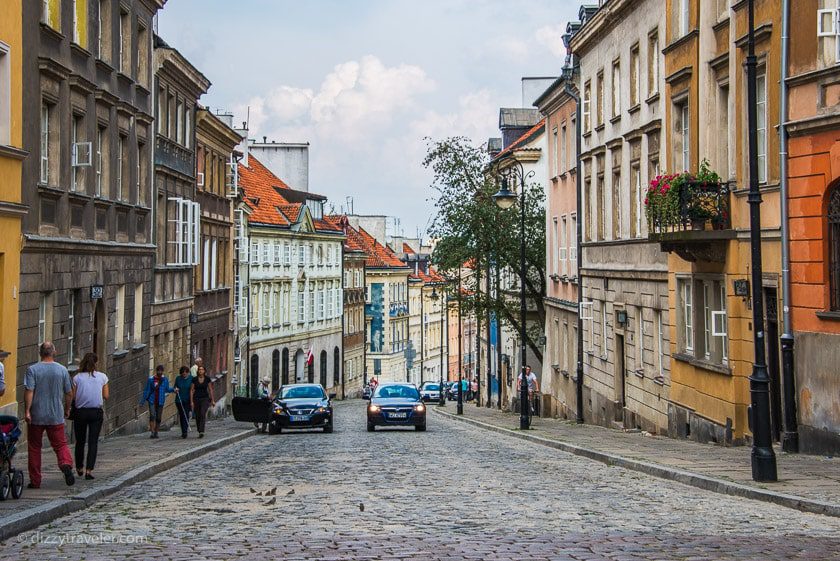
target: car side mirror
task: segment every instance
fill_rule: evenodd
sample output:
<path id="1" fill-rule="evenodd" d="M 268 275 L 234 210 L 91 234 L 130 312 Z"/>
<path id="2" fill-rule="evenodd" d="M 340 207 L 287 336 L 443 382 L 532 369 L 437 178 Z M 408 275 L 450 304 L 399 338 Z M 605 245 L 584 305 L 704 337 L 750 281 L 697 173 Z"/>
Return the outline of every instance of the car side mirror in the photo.
<path id="1" fill-rule="evenodd" d="M 330 400 L 335 399 L 337 396 L 337 394 L 335 393 L 329 393 L 328 396 Z"/>

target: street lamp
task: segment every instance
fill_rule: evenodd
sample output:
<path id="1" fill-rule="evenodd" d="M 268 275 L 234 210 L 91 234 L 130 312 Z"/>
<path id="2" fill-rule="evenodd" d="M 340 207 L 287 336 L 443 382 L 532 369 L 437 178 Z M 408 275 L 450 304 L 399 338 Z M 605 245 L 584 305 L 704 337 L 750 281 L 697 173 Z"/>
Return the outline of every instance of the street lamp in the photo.
<path id="1" fill-rule="evenodd" d="M 528 391 L 528 382 L 526 374 L 526 317 L 527 309 L 525 288 L 526 284 L 526 242 L 525 219 L 526 192 L 525 185 L 526 179 L 535 175 L 533 170 L 526 173 L 520 161 L 513 160 L 511 165 L 502 170 L 503 177 L 500 190 L 493 197 L 498 207 L 503 210 L 511 208 L 516 202 L 517 194 L 509 189 L 509 180 L 519 181 L 520 208 L 520 351 L 521 355 L 520 410 L 520 430 L 528 430 L 530 425 Z"/>

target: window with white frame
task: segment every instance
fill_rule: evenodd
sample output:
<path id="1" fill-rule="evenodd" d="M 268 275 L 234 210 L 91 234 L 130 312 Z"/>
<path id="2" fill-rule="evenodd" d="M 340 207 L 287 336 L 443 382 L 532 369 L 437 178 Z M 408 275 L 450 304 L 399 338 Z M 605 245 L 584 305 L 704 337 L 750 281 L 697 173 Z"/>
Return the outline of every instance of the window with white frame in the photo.
<path id="1" fill-rule="evenodd" d="M 268 328 L 271 326 L 271 320 L 273 312 L 273 303 L 270 292 L 270 285 L 265 285 L 260 293 L 261 297 L 260 307 L 262 315 L 262 328 Z"/>
<path id="2" fill-rule="evenodd" d="M 127 179 L 126 168 L 128 156 L 127 153 L 127 138 L 123 135 L 119 135 L 117 150 L 117 175 L 116 180 L 117 200 L 122 201 L 127 201 L 127 189 L 125 188 Z"/>
<path id="3" fill-rule="evenodd" d="M 680 37 L 684 36 L 689 33 L 690 25 L 690 0 L 677 0 L 679 4 L 678 9 L 678 28 Z"/>
<path id="4" fill-rule="evenodd" d="M 305 266 L 306 260 L 306 253 L 304 244 L 297 244 L 298 265 L 301 267 Z"/>
<path id="5" fill-rule="evenodd" d="M 767 131 L 767 91 L 766 68 L 762 66 L 758 69 L 756 79 L 756 104 L 757 126 L 756 130 L 757 148 L 758 179 L 759 183 L 767 183 L 767 142 L 768 138 Z"/>
<path id="6" fill-rule="evenodd" d="M 597 73 L 596 78 L 595 109 L 595 117 L 596 127 L 601 127 L 604 123 L 604 100 L 605 96 L 604 77 L 604 73 L 603 69 Z"/>
<path id="7" fill-rule="evenodd" d="M 271 242 L 266 240 L 262 245 L 262 264 L 267 266 L 271 264 L 271 256 L 270 258 L 271 250 Z"/>
<path id="8" fill-rule="evenodd" d="M 53 292 L 43 292 L 39 302 L 38 337 L 39 344 L 44 342 L 49 339 L 52 339 L 52 325 L 53 303 Z"/>
<path id="9" fill-rule="evenodd" d="M 259 257 L 260 241 L 251 241 L 251 265 L 259 265 Z"/>
<path id="10" fill-rule="evenodd" d="M 591 81 L 587 81 L 584 86 L 583 99 L 582 103 L 583 131 L 585 133 L 591 132 Z"/>
<path id="11" fill-rule="evenodd" d="M 72 364 L 76 357 L 76 351 L 75 347 L 76 343 L 76 339 L 75 335 L 76 331 L 76 314 L 77 294 L 77 290 L 70 290 L 69 295 L 67 325 L 68 323 L 67 334 L 67 363 Z"/>
<path id="12" fill-rule="evenodd" d="M 274 265 L 281 265 L 282 260 L 283 259 L 281 241 L 274 240 L 274 247 L 273 258 Z"/>
<path id="13" fill-rule="evenodd" d="M 817 35 L 820 48 L 820 57 L 823 61 L 823 65 L 832 65 L 840 62 L 840 3 L 836 0 L 820 0 L 821 8 L 817 10 Z"/>
<path id="14" fill-rule="evenodd" d="M 59 156 L 57 143 L 58 133 L 56 129 L 56 110 L 55 105 L 44 100 L 41 105 L 40 128 L 40 182 L 47 185 L 54 184 L 57 179 L 57 161 Z"/>
<path id="15" fill-rule="evenodd" d="M 210 254 L 210 240 L 205 237 L 203 247 L 202 280 L 202 290 L 206 291 L 211 289 L 210 278 L 210 265 L 211 261 Z"/>
<path id="16" fill-rule="evenodd" d="M 305 291 L 298 291 L 297 304 L 297 320 L 299 324 L 305 323 L 306 317 L 306 296 Z"/>
<path id="17" fill-rule="evenodd" d="M 121 285 L 116 288 L 114 314 L 115 320 L 115 329 L 114 344 L 116 349 L 124 349 L 125 321 L 125 285 Z"/>
<path id="18" fill-rule="evenodd" d="M 658 30 L 654 30 L 648 37 L 648 97 L 652 97 L 659 91 L 660 69 L 660 64 L 659 59 L 660 55 L 659 48 L 659 39 Z"/>
<path id="19" fill-rule="evenodd" d="M 10 47 L 0 40 L 0 145 L 11 145 L 11 62 Z"/>
<path id="20" fill-rule="evenodd" d="M 130 17 L 128 12 L 120 10 L 119 33 L 119 64 L 118 71 L 126 75 L 130 68 L 131 50 L 130 46 L 131 40 Z"/>
<path id="21" fill-rule="evenodd" d="M 307 317 L 309 322 L 311 323 L 316 321 L 316 296 L 317 286 L 313 284 L 310 288 L 308 295 L 307 312 Z"/>
<path id="22" fill-rule="evenodd" d="M 569 268 L 571 277 L 576 278 L 577 276 L 577 218 L 576 214 L 570 214 L 570 220 L 569 233 L 567 237 L 568 243 Z"/>
<path id="23" fill-rule="evenodd" d="M 169 254 L 168 265 L 173 266 L 198 265 L 200 254 L 199 246 L 200 242 L 200 205 L 196 202 L 176 197 L 171 197 L 167 200 L 171 206 L 170 219 L 171 226 L 170 230 L 171 236 L 168 242 L 172 250 Z"/>
<path id="24" fill-rule="evenodd" d="M 710 363 L 724 365 L 728 364 L 728 324 L 726 302 L 726 289 L 724 277 L 709 275 L 697 275 L 699 276 L 678 278 L 678 294 L 680 333 L 679 349 L 681 353 Z"/>
<path id="25" fill-rule="evenodd" d="M 134 310 L 133 329 L 132 340 L 134 345 L 142 344 L 142 328 L 143 306 L 143 286 L 142 282 L 135 285 L 134 292 Z"/>
<path id="26" fill-rule="evenodd" d="M 685 99 L 675 104 L 675 122 L 678 142 L 676 147 L 678 151 L 676 160 L 681 167 L 681 171 L 685 171 L 689 170 L 690 162 L 690 120 L 688 99 Z"/>
<path id="27" fill-rule="evenodd" d="M 560 269 L 559 274 L 564 277 L 568 276 L 568 251 L 567 247 L 568 243 L 567 236 L 567 231 L 568 227 L 567 220 L 567 215 L 563 214 L 561 218 L 561 222 L 559 232 L 559 240 L 558 253 L 559 267 Z"/>
<path id="28" fill-rule="evenodd" d="M 551 241 L 552 247 L 559 247 L 559 226 L 558 217 L 554 216 L 552 220 Z M 551 268 L 551 276 L 555 276 L 559 275 L 559 258 L 554 257 L 554 252 L 550 252 L 549 256 Z"/>
<path id="29" fill-rule="evenodd" d="M 645 217 L 644 196 L 644 189 L 642 188 L 640 167 L 638 162 L 631 165 L 632 199 L 633 237 L 638 238 L 643 236 L 643 225 Z"/>

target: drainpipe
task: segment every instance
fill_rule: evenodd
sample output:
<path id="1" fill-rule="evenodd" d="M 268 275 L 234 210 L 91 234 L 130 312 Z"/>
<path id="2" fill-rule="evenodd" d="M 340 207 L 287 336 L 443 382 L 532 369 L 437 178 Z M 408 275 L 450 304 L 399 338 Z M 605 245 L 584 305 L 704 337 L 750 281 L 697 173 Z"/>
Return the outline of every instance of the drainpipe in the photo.
<path id="1" fill-rule="evenodd" d="M 787 84 L 789 52 L 790 22 L 790 0 L 782 0 L 781 70 L 780 89 L 780 178 L 781 220 L 782 289 L 783 307 L 783 333 L 781 337 L 782 361 L 784 430 L 782 437 L 782 447 L 785 452 L 799 452 L 796 402 L 796 389 L 794 367 L 794 339 L 792 331 L 790 308 L 791 304 L 789 215 L 788 194 L 788 136 L 786 125 L 788 118 L 788 89 Z"/>
<path id="2" fill-rule="evenodd" d="M 576 381 L 576 422 L 584 423 L 584 410 L 583 387 L 584 378 L 583 355 L 583 323 L 581 311 L 583 302 L 582 269 L 582 196 L 581 142 L 582 110 L 579 97 L 567 79 L 565 86 L 565 93 L 575 101 L 576 107 L 576 195 L 577 279 L 578 313 Z M 574 63 L 573 65 L 574 55 L 571 56 L 569 77 L 573 75 Z"/>

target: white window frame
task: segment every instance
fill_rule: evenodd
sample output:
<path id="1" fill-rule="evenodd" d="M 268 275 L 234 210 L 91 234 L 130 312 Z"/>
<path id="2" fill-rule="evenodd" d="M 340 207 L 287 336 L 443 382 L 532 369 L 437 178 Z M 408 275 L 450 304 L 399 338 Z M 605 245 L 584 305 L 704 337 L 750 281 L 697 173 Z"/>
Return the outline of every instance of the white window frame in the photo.
<path id="1" fill-rule="evenodd" d="M 678 279 L 678 285 L 681 289 L 680 301 L 681 303 L 681 317 L 683 332 L 682 351 L 689 354 L 693 354 L 694 350 L 694 333 L 693 318 L 694 308 L 693 279 L 687 277 Z"/>
<path id="2" fill-rule="evenodd" d="M 689 103 L 687 99 L 685 99 L 679 104 L 680 124 L 681 152 L 683 169 L 680 171 L 685 171 L 689 169 L 690 165 L 690 118 Z"/>
<path id="3" fill-rule="evenodd" d="M 304 324 L 306 320 L 306 316 L 305 312 L 306 308 L 306 295 L 304 290 L 299 290 L 297 298 L 297 320 L 298 324 Z"/>
<path id="4" fill-rule="evenodd" d="M 568 260 L 567 235 L 567 230 L 568 226 L 567 221 L 567 215 L 563 214 L 561 218 L 559 233 L 559 240 L 558 257 L 560 266 L 559 268 L 560 274 L 564 277 L 568 276 Z"/>
<path id="5" fill-rule="evenodd" d="M 124 349 L 125 335 L 125 285 L 119 285 L 116 289 L 114 314 L 115 320 L 115 330 L 114 341 L 115 349 Z"/>
<path id="6" fill-rule="evenodd" d="M 69 292 L 68 313 L 67 322 L 68 320 L 68 329 L 67 342 L 68 346 L 67 357 L 67 363 L 72 364 L 75 359 L 75 330 L 76 324 L 75 319 L 76 297 L 76 293 L 72 288 Z"/>
<path id="7" fill-rule="evenodd" d="M 55 107 L 42 100 L 41 109 L 40 152 L 40 182 L 48 186 L 50 179 L 50 138 L 51 134 L 50 125 L 50 120 Z"/>
<path id="8" fill-rule="evenodd" d="M 756 137 L 758 172 L 758 183 L 767 183 L 768 138 L 767 121 L 768 123 L 767 106 L 767 78 L 766 67 L 762 66 L 758 70 L 756 78 L 756 112 L 757 118 L 756 125 Z"/>
<path id="9" fill-rule="evenodd" d="M 210 255 L 210 240 L 205 237 L 203 244 L 203 252 L 202 275 L 202 290 L 207 291 L 211 289 L 210 278 L 210 273 L 209 269 L 211 260 Z"/>
<path id="10" fill-rule="evenodd" d="M 177 205 L 175 223 L 175 239 L 167 242 L 176 245 L 175 260 L 166 264 L 170 266 L 196 266 L 200 264 L 200 207 L 199 203 L 178 197 L 169 197 L 168 201 Z"/>
<path id="11" fill-rule="evenodd" d="M 643 237 L 643 228 L 645 212 L 644 204 L 644 191 L 641 184 L 641 169 L 640 164 L 635 164 L 631 167 L 633 186 L 633 201 L 635 208 L 635 237 L 639 238 Z"/>
<path id="12" fill-rule="evenodd" d="M 282 257 L 282 248 L 280 240 L 275 240 L 273 244 L 274 248 L 273 257 L 273 265 L 277 266 L 281 265 Z"/>
<path id="13" fill-rule="evenodd" d="M 251 244 L 250 259 L 250 264 L 255 266 L 259 265 L 259 261 L 260 241 L 252 241 Z"/>
<path id="14" fill-rule="evenodd" d="M 840 4 L 836 8 L 817 9 L 817 38 L 833 38 L 835 41 L 835 63 L 840 62 Z M 831 29 L 826 29 L 824 25 L 826 15 L 831 26 Z"/>
<path id="15" fill-rule="evenodd" d="M 659 58 L 659 35 L 658 30 L 651 33 L 649 37 L 648 46 L 649 50 L 650 70 L 648 89 L 649 89 L 648 96 L 649 98 L 659 92 L 660 67 Z"/>
<path id="16" fill-rule="evenodd" d="M 690 26 L 690 0 L 679 0 L 680 3 L 679 8 L 679 36 L 682 37 L 688 34 Z"/>
<path id="17" fill-rule="evenodd" d="M 103 161 L 102 154 L 102 145 L 105 129 L 97 126 L 97 147 L 96 156 L 97 160 L 96 169 L 96 174 L 95 197 L 101 197 L 102 195 Z"/>
<path id="18" fill-rule="evenodd" d="M 584 88 L 582 105 L 583 105 L 582 111 L 583 123 L 583 132 L 586 133 L 591 132 L 592 128 L 591 107 L 591 79 L 585 83 Z"/>

